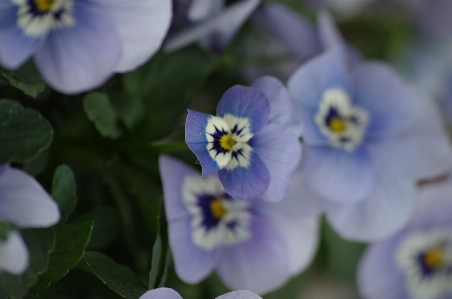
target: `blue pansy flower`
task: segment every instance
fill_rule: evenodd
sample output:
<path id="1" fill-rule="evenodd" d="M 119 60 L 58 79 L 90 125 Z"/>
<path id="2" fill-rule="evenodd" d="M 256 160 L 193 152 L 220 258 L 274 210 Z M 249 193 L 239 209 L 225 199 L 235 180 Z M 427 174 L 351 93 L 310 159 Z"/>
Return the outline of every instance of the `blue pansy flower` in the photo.
<path id="1" fill-rule="evenodd" d="M 291 196 L 277 203 L 272 203 L 259 199 L 245 200 L 237 199 L 227 193 L 215 174 L 202 179 L 198 172 L 182 163 L 166 156 L 161 156 L 159 161 L 164 193 L 165 208 L 169 227 L 169 238 L 177 274 L 184 282 L 197 283 L 206 277 L 215 269 L 224 283 L 231 289 L 247 289 L 262 294 L 280 287 L 291 277 L 307 267 L 313 257 L 318 241 L 318 211 L 314 205 L 305 208 L 297 196 Z M 290 190 L 289 194 L 296 192 L 296 188 Z"/>
<path id="2" fill-rule="evenodd" d="M 20 170 L 11 168 L 8 164 L 0 167 L 0 269 L 15 274 L 21 274 L 28 268 L 29 254 L 27 247 L 16 228 L 48 227 L 58 222 L 60 217 L 60 213 L 57 205 L 49 195 L 39 184 L 35 179 L 24 172 Z"/>
<path id="3" fill-rule="evenodd" d="M 146 61 L 159 47 L 168 28 L 171 16 L 171 0 L 52 0 L 0 0 L 0 64 L 9 69 L 16 69 L 33 56 L 37 66 L 47 83 L 55 89 L 65 93 L 77 93 L 98 87 L 116 72 L 130 71 Z"/>
<path id="4" fill-rule="evenodd" d="M 138 299 L 183 299 L 175 290 L 168 288 L 163 287 L 155 289 L 148 291 Z M 263 299 L 259 295 L 247 290 L 242 290 L 240 291 L 233 291 L 217 297 L 216 299 Z"/>
<path id="5" fill-rule="evenodd" d="M 255 197 L 265 192 L 261 197 L 267 200 L 276 201 L 283 198 L 290 182 L 290 178 L 296 167 L 301 155 L 301 145 L 298 139 L 301 133 L 301 122 L 299 113 L 292 99 L 282 84 L 277 79 L 270 77 L 264 77 L 257 80 L 249 87 L 237 85 L 227 90 L 221 99 L 217 107 L 217 117 L 207 114 L 189 110 L 186 122 L 186 142 L 202 164 L 202 173 L 204 177 L 219 170 L 219 178 L 227 192 L 237 198 L 245 199 Z"/>
<path id="6" fill-rule="evenodd" d="M 422 93 L 402 82 L 392 69 L 383 63 L 373 62 L 361 62 L 350 68 L 345 59 L 342 48 L 336 47 L 311 60 L 297 70 L 288 81 L 288 87 L 302 111 L 304 123 L 303 141 L 306 145 L 302 166 L 306 187 L 311 189 L 323 198 L 327 217 L 332 226 L 345 238 L 365 241 L 378 239 L 393 233 L 405 225 L 412 211 L 414 194 L 418 180 L 442 175 L 450 169 L 452 150 L 447 135 L 442 126 L 440 114 L 434 102 L 424 97 Z"/>
<path id="7" fill-rule="evenodd" d="M 443 299 L 452 298 L 452 184 L 450 180 L 422 187 L 418 195 L 416 208 L 407 227 L 399 233 L 369 246 L 361 259 L 358 270 L 358 286 L 363 298 L 370 299 L 384 298 L 391 299 Z"/>

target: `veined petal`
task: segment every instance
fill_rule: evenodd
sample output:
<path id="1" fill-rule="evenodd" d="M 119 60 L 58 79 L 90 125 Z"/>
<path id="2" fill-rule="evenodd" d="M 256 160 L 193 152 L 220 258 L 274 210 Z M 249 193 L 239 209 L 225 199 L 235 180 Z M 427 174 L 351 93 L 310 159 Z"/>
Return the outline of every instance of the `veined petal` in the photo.
<path id="1" fill-rule="evenodd" d="M 126 72 L 134 69 L 145 62 L 159 49 L 169 27 L 172 15 L 171 6 L 171 0 L 129 0 L 125 1 L 121 0 L 90 0 L 101 6 L 101 10 L 109 16 L 111 20 L 111 24 L 118 33 L 122 50 L 122 54 L 114 70 L 118 72 Z"/>
<path id="2" fill-rule="evenodd" d="M 271 111 L 268 123 L 273 123 L 289 127 L 294 130 L 297 135 L 301 136 L 303 130 L 301 113 L 290 94 L 282 83 L 278 79 L 269 76 L 265 76 L 254 81 L 251 86 L 257 89 L 265 94 L 269 102 Z"/>
<path id="3" fill-rule="evenodd" d="M 227 193 L 236 198 L 243 199 L 248 199 L 253 198 L 263 193 L 268 188 L 270 181 L 270 175 L 268 170 L 264 163 L 254 151 L 250 151 L 249 162 L 248 167 L 244 167 L 238 166 L 232 169 L 223 169 L 219 171 L 219 178 Z"/>
<path id="4" fill-rule="evenodd" d="M 304 157 L 302 163 L 303 172 L 308 186 L 316 193 L 322 196 L 328 201 L 346 203 L 348 204 L 360 202 L 369 194 L 375 182 L 376 172 L 376 167 L 367 149 L 363 147 L 357 148 L 352 154 L 343 150 L 326 147 L 308 147 L 304 152 Z"/>
<path id="5" fill-rule="evenodd" d="M 259 197 L 268 201 L 278 201 L 284 198 L 288 190 L 291 178 L 301 158 L 301 143 L 298 138 L 297 134 L 283 126 L 271 123 L 267 125 L 255 135 L 250 144 L 267 168 L 270 175 L 270 182 L 267 190 Z"/>
<path id="6" fill-rule="evenodd" d="M 8 167 L 0 176 L 0 219 L 9 221 L 20 227 L 47 227 L 57 223 L 60 218 L 60 214 L 58 206 L 50 196 L 34 178 L 22 171 Z"/>
<path id="7" fill-rule="evenodd" d="M 217 107 L 217 115 L 223 117 L 229 114 L 235 117 L 248 118 L 250 126 L 249 130 L 253 135 L 257 132 L 268 122 L 270 115 L 270 105 L 266 95 L 254 88 L 239 85 L 235 85 L 227 90 L 223 95 Z"/>
<path id="8" fill-rule="evenodd" d="M 255 217 L 251 223 L 251 237 L 250 239 L 235 246 L 224 248 L 222 256 L 218 264 L 217 270 L 224 283 L 231 289 L 247 289 L 262 295 L 281 286 L 289 279 L 289 263 L 288 250 L 280 233 L 265 220 Z"/>
<path id="9" fill-rule="evenodd" d="M 19 233 L 15 231 L 10 232 L 7 238 L 4 242 L 0 243 L 0 269 L 11 273 L 17 275 L 21 274 L 27 269 L 29 262 L 29 253 L 25 243 Z"/>
<path id="10" fill-rule="evenodd" d="M 76 22 L 75 26 L 56 29 L 51 31 L 41 49 L 37 52 L 35 57 L 36 63 L 40 71 L 47 83 L 57 90 L 66 93 L 72 94 L 77 93 L 98 87 L 106 81 L 114 72 L 114 70 L 121 56 L 121 44 L 118 36 L 114 29 L 113 25 L 108 17 L 99 13 L 82 2 L 82 3 L 75 2 L 73 8 L 74 18 Z"/>
<path id="11" fill-rule="evenodd" d="M 139 299 L 182 299 L 182 297 L 175 291 L 173 289 L 167 288 L 161 287 L 163 288 L 159 288 L 147 291 L 146 293 L 142 295 Z"/>

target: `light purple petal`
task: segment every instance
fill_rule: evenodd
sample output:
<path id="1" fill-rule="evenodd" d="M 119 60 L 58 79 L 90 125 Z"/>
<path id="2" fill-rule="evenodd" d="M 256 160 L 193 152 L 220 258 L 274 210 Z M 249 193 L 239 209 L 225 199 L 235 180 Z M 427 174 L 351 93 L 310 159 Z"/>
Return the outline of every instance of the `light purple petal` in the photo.
<path id="1" fill-rule="evenodd" d="M 308 147 L 304 152 L 303 162 L 302 166 L 307 185 L 316 193 L 322 196 L 329 201 L 345 203 L 356 203 L 363 200 L 370 192 L 375 182 L 376 166 L 370 155 L 365 147 L 356 148 L 355 152 L 350 153 L 340 149 L 336 149 L 328 147 Z"/>
<path id="2" fill-rule="evenodd" d="M 37 48 L 41 38 L 26 36 L 23 30 L 18 27 L 17 22 L 17 14 L 18 6 L 5 4 L 2 3 L 0 9 L 0 64 L 9 69 L 16 69 L 19 67 L 29 59 Z"/>
<path id="3" fill-rule="evenodd" d="M 9 168 L 0 175 L 0 219 L 9 221 L 20 227 L 47 227 L 57 223 L 60 218 L 60 213 L 57 204 L 34 178 L 20 170 Z"/>
<path id="4" fill-rule="evenodd" d="M 206 138 L 206 129 L 208 120 L 212 117 L 211 115 L 191 110 L 188 111 L 185 128 L 185 140 L 188 146 L 196 156 L 200 162 L 202 167 L 202 176 L 204 177 L 208 175 L 221 169 L 220 165 L 211 157 L 207 149 L 208 142 Z"/>
<path id="5" fill-rule="evenodd" d="M 246 290 L 242 290 L 240 291 L 235 291 L 227 293 L 216 298 L 217 299 L 262 299 L 260 296 L 250 291 Z"/>
<path id="6" fill-rule="evenodd" d="M 25 243 L 19 233 L 15 231 L 9 233 L 7 240 L 1 243 L 0 244 L 0 270 L 4 270 L 13 274 L 18 275 L 23 273 L 27 269 L 29 262 L 29 253 Z"/>
<path id="7" fill-rule="evenodd" d="M 191 217 L 184 204 L 183 205 L 182 190 L 184 179 L 188 176 L 199 176 L 199 173 L 192 168 L 177 160 L 168 156 L 163 155 L 159 157 L 159 168 L 162 181 L 166 215 L 169 222 L 180 220 L 186 220 Z"/>
<path id="8" fill-rule="evenodd" d="M 265 94 L 269 102 L 271 111 L 270 114 L 269 123 L 274 123 L 288 127 L 294 130 L 297 135 L 301 136 L 303 130 L 301 113 L 299 109 L 283 84 L 278 79 L 269 76 L 265 76 L 254 81 L 251 86 L 257 89 Z"/>
<path id="9" fill-rule="evenodd" d="M 315 27 L 311 23 L 306 20 L 299 14 L 290 9 L 283 4 L 268 2 L 258 9 L 253 17 L 253 21 L 256 25 L 269 31 L 292 53 L 296 55 L 299 60 L 306 60 L 318 54 L 322 51 Z"/>
<path id="10" fill-rule="evenodd" d="M 166 288 L 162 287 L 163 288 L 159 288 L 151 290 L 150 290 L 143 294 L 139 299 L 182 299 L 182 297 L 174 290 L 170 288 Z"/>
<path id="11" fill-rule="evenodd" d="M 239 166 L 231 170 L 223 169 L 219 171 L 219 178 L 226 192 L 238 199 L 248 199 L 256 197 L 266 191 L 271 180 L 268 168 L 266 167 L 264 163 L 253 150 L 250 155 L 250 163 L 247 168 Z"/>
<path id="12" fill-rule="evenodd" d="M 239 85 L 235 85 L 227 90 L 223 95 L 217 107 L 217 115 L 223 117 L 227 114 L 230 114 L 236 117 L 244 118 L 248 118 L 250 125 L 250 131 L 253 135 L 260 130 L 268 121 L 270 116 L 270 104 L 265 94 L 254 88 Z"/>
<path id="13" fill-rule="evenodd" d="M 171 52 L 177 50 L 194 42 L 203 42 L 210 47 L 215 43 L 214 47 L 219 50 L 223 49 L 235 35 L 242 25 L 256 8 L 260 2 L 260 0 L 244 0 L 235 3 L 229 6 L 224 10 L 207 21 L 187 29 L 169 38 L 168 39 L 164 46 L 165 51 Z M 214 40 L 211 40 L 212 35 Z"/>
<path id="14" fill-rule="evenodd" d="M 195 245 L 192 239 L 192 233 L 190 220 L 184 221 L 177 220 L 169 222 L 169 239 L 174 261 L 175 269 L 179 278 L 185 282 L 190 283 L 197 283 L 209 275 L 209 274 L 216 265 L 221 253 L 221 249 L 215 249 L 208 251 Z"/>
<path id="15" fill-rule="evenodd" d="M 334 48 L 312 59 L 304 64 L 292 74 L 288 81 L 287 85 L 289 90 L 296 102 L 302 109 L 306 109 L 313 115 L 318 111 L 323 92 L 327 89 L 332 87 L 341 88 L 346 92 L 350 92 L 349 83 L 349 77 L 342 48 Z"/>
<path id="16" fill-rule="evenodd" d="M 224 248 L 222 257 L 219 262 L 217 270 L 224 283 L 230 288 L 234 290 L 247 289 L 262 295 L 281 286 L 289 279 L 289 263 L 288 250 L 280 233 L 276 231 L 274 227 L 262 219 L 255 217 L 250 224 L 251 234 L 251 238 L 241 243 L 231 247 Z"/>
<path id="17" fill-rule="evenodd" d="M 324 10 L 321 10 L 318 15 L 318 24 L 317 24 L 319 35 L 320 40 L 322 44 L 322 48 L 325 50 L 333 48 L 338 46 L 340 47 L 344 47 L 345 43 L 338 29 L 335 24 L 334 20 L 328 12 Z"/>
<path id="18" fill-rule="evenodd" d="M 362 257 L 358 267 L 357 276 L 357 283 L 359 291 L 363 298 L 370 299 L 379 299 L 383 298 L 388 299 L 408 299 L 410 298 L 405 291 L 405 280 L 403 275 L 395 264 L 395 256 L 397 247 L 399 243 L 399 237 L 395 237 L 378 243 L 377 243 L 367 248 Z"/>
<path id="19" fill-rule="evenodd" d="M 326 204 L 326 211 L 327 219 L 335 229 L 343 238 L 353 240 L 366 242 L 378 240 L 389 236 L 400 230 L 407 225 L 414 208 L 416 185 L 412 180 L 398 176 L 398 173 L 393 173 L 383 172 L 380 176 L 370 194 L 362 201 L 356 204 L 334 203 L 330 202 Z"/>
<path id="20" fill-rule="evenodd" d="M 159 49 L 169 27 L 172 15 L 171 6 L 171 0 L 126 0 L 91 0 L 100 5 L 103 12 L 109 16 L 112 24 L 119 37 L 122 48 L 122 54 L 117 64 L 113 70 L 117 72 L 124 72 L 131 71 L 145 62 Z"/>
<path id="21" fill-rule="evenodd" d="M 84 4 L 75 2 L 74 5 L 74 17 L 76 21 L 75 26 L 52 30 L 43 46 L 36 54 L 35 60 L 40 71 L 47 83 L 55 89 L 68 94 L 72 94 L 77 93 L 98 87 L 106 81 L 114 72 L 114 70 L 121 56 L 121 45 L 120 40 L 114 29 L 109 19 L 95 10 Z"/>
<path id="22" fill-rule="evenodd" d="M 256 152 L 263 162 L 268 170 L 270 177 L 270 182 L 266 191 L 259 198 L 269 201 L 278 201 L 284 198 L 288 190 L 291 178 L 301 158 L 301 143 L 297 134 L 281 125 L 275 124 L 268 124 L 251 139 L 250 144 Z"/>
<path id="23" fill-rule="evenodd" d="M 192 0 L 188 13 L 188 17 L 190 21 L 196 22 L 203 21 L 212 16 L 218 13 L 223 9 L 224 5 L 224 0 Z"/>

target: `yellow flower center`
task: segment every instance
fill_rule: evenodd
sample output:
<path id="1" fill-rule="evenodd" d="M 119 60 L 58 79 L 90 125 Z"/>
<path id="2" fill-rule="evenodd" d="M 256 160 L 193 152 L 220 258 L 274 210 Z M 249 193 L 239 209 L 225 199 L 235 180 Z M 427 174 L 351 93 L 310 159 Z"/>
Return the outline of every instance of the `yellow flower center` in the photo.
<path id="1" fill-rule="evenodd" d="M 220 145 L 223 149 L 232 150 L 232 148 L 237 142 L 233 139 L 231 134 L 230 133 L 226 135 L 223 135 L 220 139 Z"/>
<path id="2" fill-rule="evenodd" d="M 211 213 L 215 218 L 220 219 L 227 213 L 226 209 L 224 207 L 221 199 L 214 199 L 210 204 Z"/>
<path id="3" fill-rule="evenodd" d="M 436 269 L 442 266 L 442 265 L 444 261 L 443 251 L 441 248 L 435 247 L 437 248 L 432 248 L 425 252 L 424 257 L 423 256 L 425 265 L 431 269 Z"/>
<path id="4" fill-rule="evenodd" d="M 335 117 L 331 119 L 329 126 L 332 131 L 337 132 L 341 132 L 345 131 L 346 127 L 346 122 L 342 119 L 338 117 Z"/>
<path id="5" fill-rule="evenodd" d="M 50 11 L 50 10 L 52 6 L 55 1 L 56 0 L 34 0 L 36 5 L 37 9 L 42 12 L 46 12 Z"/>

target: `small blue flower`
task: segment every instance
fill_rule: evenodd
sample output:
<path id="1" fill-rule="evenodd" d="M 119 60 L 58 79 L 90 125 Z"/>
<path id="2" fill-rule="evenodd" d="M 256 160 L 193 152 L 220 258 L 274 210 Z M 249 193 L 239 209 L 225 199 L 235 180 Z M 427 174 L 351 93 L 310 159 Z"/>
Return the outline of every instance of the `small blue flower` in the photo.
<path id="1" fill-rule="evenodd" d="M 116 72 L 130 71 L 146 61 L 159 47 L 169 26 L 171 14 L 171 0 L 135 0 L 131 1 L 115 0 L 0 0 L 0 64 L 9 69 L 16 69 L 33 56 L 36 64 L 47 83 L 57 90 L 66 93 L 79 93 L 99 86 Z"/>
<path id="2" fill-rule="evenodd" d="M 323 198 L 327 217 L 332 226 L 345 238 L 364 241 L 373 240 L 390 235 L 405 225 L 412 211 L 414 194 L 418 180 L 438 176 L 448 172 L 451 167 L 452 148 L 441 122 L 441 117 L 434 102 L 424 97 L 422 93 L 402 82 L 390 68 L 382 63 L 361 61 L 350 68 L 345 57 L 343 48 L 336 47 L 302 65 L 288 81 L 288 87 L 294 98 L 302 110 L 304 130 L 303 140 L 306 145 L 302 166 L 305 185 Z"/>
<path id="3" fill-rule="evenodd" d="M 358 272 L 358 286 L 363 298 L 370 299 L 384 298 L 391 299 L 441 299 L 452 298 L 452 216 L 452 181 L 448 181 L 425 186 L 419 191 L 416 208 L 407 227 L 396 235 L 373 244 L 367 248 L 360 262 Z"/>
<path id="4" fill-rule="evenodd" d="M 163 287 L 148 291 L 138 299 L 183 299 L 177 292 L 172 289 Z M 261 297 L 254 293 L 250 291 L 244 290 L 239 291 L 233 291 L 217 297 L 216 299 L 262 299 Z"/>
<path id="5" fill-rule="evenodd" d="M 271 201 L 277 201 L 283 198 L 288 187 L 292 175 L 301 156 L 301 145 L 298 139 L 301 133 L 301 121 L 297 108 L 285 88 L 277 79 L 270 77 L 264 77 L 257 80 L 249 87 L 236 85 L 225 92 L 218 105 L 216 116 L 189 110 L 186 123 L 186 142 L 202 164 L 202 173 L 204 177 L 214 172 L 219 171 L 220 180 L 228 193 L 237 198 L 245 199 L 255 197 L 265 192 L 262 197 Z"/>
<path id="6" fill-rule="evenodd" d="M 215 269 L 225 284 L 232 289 L 248 289 L 260 294 L 268 292 L 281 286 L 292 276 L 298 273 L 308 265 L 312 259 L 318 242 L 318 210 L 315 206 L 309 207 L 302 205 L 297 196 L 292 195 L 298 189 L 290 190 L 291 196 L 277 203 L 270 203 L 260 199 L 244 200 L 234 198 L 226 192 L 215 174 L 202 179 L 197 172 L 184 164 L 166 156 L 161 156 L 159 161 L 164 193 L 165 208 L 169 227 L 169 238 L 174 260 L 176 272 L 183 281 L 190 283 L 197 283 L 206 277 Z M 305 213 L 299 213 L 304 209 Z"/>
<path id="7" fill-rule="evenodd" d="M 14 274 L 21 274 L 27 269 L 29 256 L 28 250 L 16 228 L 47 227 L 57 223 L 60 217 L 60 213 L 57 205 L 49 195 L 39 184 L 35 179 L 24 172 L 10 167 L 9 165 L 4 165 L 0 167 L 0 270 L 4 270 Z"/>

